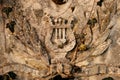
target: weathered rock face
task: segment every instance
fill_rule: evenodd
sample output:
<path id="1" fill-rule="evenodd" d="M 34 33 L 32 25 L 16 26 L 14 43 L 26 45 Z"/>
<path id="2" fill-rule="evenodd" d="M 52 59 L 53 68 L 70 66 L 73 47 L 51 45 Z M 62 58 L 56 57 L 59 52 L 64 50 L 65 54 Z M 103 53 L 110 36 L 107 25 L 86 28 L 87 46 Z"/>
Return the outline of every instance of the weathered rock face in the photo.
<path id="1" fill-rule="evenodd" d="M 120 52 L 119 48 L 120 44 L 120 31 L 119 33 L 120 27 L 120 10 L 119 1 L 115 0 L 1 0 L 0 5 L 0 34 L 0 74 L 5 76 L 10 70 L 17 74 L 17 79 L 22 80 L 50 80 L 57 75 L 59 75 L 63 78 L 67 78 L 71 77 L 77 80 L 103 80 L 101 79 L 110 76 L 116 79 L 120 79 Z"/>

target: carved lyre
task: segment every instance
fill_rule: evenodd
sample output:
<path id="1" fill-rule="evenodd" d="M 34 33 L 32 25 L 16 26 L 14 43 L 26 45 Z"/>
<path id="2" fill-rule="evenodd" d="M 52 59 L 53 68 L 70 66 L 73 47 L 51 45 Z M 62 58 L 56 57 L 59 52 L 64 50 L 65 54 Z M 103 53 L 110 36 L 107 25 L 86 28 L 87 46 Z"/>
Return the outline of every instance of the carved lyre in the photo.
<path id="1" fill-rule="evenodd" d="M 75 37 L 73 32 L 71 28 L 71 26 L 69 22 L 69 21 L 66 20 L 62 18 L 56 18 L 58 19 L 53 19 L 55 20 L 51 21 L 51 26 L 50 24 L 49 28 L 47 32 L 47 34 L 45 38 L 45 43 L 47 48 L 50 53 L 51 59 L 55 59 L 57 60 L 64 59 L 68 51 L 72 50 L 74 47 L 76 43 Z"/>

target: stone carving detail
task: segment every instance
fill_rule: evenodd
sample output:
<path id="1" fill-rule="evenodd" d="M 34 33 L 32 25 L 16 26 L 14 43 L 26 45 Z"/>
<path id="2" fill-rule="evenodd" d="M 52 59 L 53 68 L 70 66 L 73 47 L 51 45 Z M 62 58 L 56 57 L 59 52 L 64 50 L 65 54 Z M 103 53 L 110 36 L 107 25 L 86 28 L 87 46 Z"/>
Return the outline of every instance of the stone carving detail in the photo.
<path id="1" fill-rule="evenodd" d="M 4 3 L 0 2 L 0 27 L 0 57 L 1 55 L 0 64 L 0 76 L 6 74 L 10 71 L 14 71 L 18 76 L 19 80 L 50 80 L 57 75 L 59 75 L 63 78 L 74 77 L 74 79 L 79 80 L 92 80 L 91 76 L 92 77 L 106 75 L 118 75 L 120 78 L 120 61 L 119 57 L 120 53 L 119 49 L 120 43 L 119 29 L 120 23 L 119 7 L 117 7 L 120 1 L 116 0 L 60 0 L 3 0 Z M 94 78 L 98 80 L 100 79 Z"/>
<path id="2" fill-rule="evenodd" d="M 76 43 L 75 37 L 73 31 L 72 31 L 70 23 L 69 23 L 70 21 L 64 19 L 59 17 L 60 18 L 57 18 L 52 21 L 50 21 L 50 25 L 48 29 L 47 34 L 45 38 L 45 44 L 49 52 L 50 52 L 51 58 L 56 60 L 58 57 L 60 62 L 62 58 L 63 60 L 68 52 L 69 51 L 73 49 Z"/>

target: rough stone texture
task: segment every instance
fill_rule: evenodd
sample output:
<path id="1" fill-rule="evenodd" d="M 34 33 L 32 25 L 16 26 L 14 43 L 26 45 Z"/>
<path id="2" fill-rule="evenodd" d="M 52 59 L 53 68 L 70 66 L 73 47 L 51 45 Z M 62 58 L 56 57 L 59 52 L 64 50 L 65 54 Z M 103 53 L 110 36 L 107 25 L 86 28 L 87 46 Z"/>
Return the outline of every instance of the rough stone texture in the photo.
<path id="1" fill-rule="evenodd" d="M 101 65 L 100 67 L 99 65 L 99 73 L 103 74 L 107 73 L 107 67 L 105 65 Z"/>
<path id="2" fill-rule="evenodd" d="M 120 49 L 119 51 L 120 43 L 120 4 L 120 0 L 105 0 L 101 3 L 100 0 L 0 0 L 0 75 L 6 75 L 10 71 L 14 71 L 17 75 L 17 80 L 50 80 L 57 75 L 61 75 L 64 79 L 65 78 L 75 77 L 74 80 L 101 80 L 105 77 L 111 76 L 116 80 L 120 80 Z"/>

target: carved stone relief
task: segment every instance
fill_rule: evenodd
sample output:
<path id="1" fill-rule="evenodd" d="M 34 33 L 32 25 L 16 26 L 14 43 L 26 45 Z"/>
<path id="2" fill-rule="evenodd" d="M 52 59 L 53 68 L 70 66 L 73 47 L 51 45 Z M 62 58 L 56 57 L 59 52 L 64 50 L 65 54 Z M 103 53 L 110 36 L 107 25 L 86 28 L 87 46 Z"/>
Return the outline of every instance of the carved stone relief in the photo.
<path id="1" fill-rule="evenodd" d="M 51 25 L 49 25 L 49 26 L 46 37 L 45 38 L 45 43 L 46 47 L 50 53 L 52 59 L 58 60 L 57 59 L 58 57 L 60 62 L 62 58 L 63 59 L 64 59 L 67 53 L 73 49 L 76 43 L 75 37 L 73 31 L 72 32 L 70 21 L 64 19 L 60 17 L 56 19 L 52 19 L 54 20 L 50 21 L 51 23 Z"/>
<path id="2" fill-rule="evenodd" d="M 119 13 L 119 8 L 117 0 L 59 0 L 17 0 L 19 1 L 11 0 L 5 0 L 2 2 L 0 2 L 0 7 L 1 11 L 0 16 L 0 22 L 2 27 L 0 27 L 0 53 L 1 57 L 0 61 L 0 76 L 7 76 L 12 71 L 16 74 L 16 78 L 20 80 L 52 80 L 56 79 L 56 76 L 59 75 L 60 79 L 65 78 L 69 78 L 73 80 L 93 80 L 93 78 L 96 80 L 102 80 L 104 74 L 104 78 L 107 75 L 111 76 L 116 79 L 115 75 L 120 78 L 120 62 L 119 58 L 120 52 L 118 47 L 120 46 L 119 29 L 120 31 L 119 24 L 120 20 Z M 6 60 L 2 62 L 1 60 Z"/>

